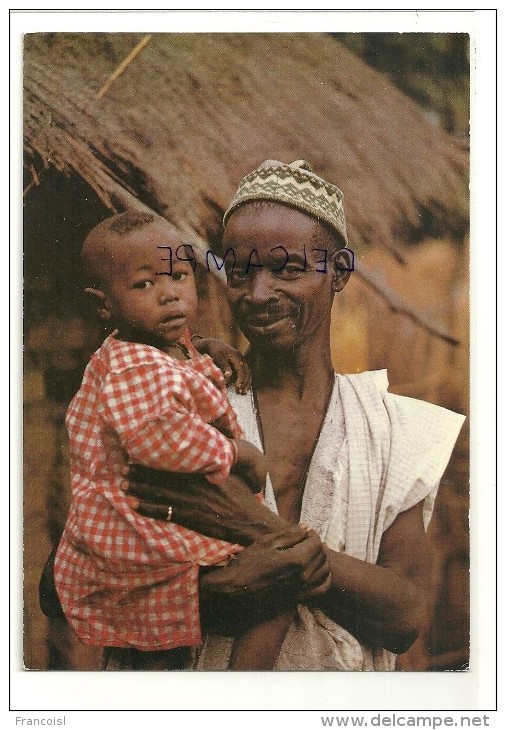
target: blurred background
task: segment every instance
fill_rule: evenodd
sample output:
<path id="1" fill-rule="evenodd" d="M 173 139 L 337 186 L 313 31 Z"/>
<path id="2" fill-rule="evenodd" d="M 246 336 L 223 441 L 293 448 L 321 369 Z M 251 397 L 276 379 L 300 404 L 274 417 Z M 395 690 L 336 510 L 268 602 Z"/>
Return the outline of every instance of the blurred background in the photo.
<path id="1" fill-rule="evenodd" d="M 355 251 L 357 268 L 348 286 L 336 299 L 331 330 L 335 369 L 343 373 L 388 367 L 392 391 L 424 399 L 469 415 L 469 36 L 443 33 L 251 34 L 54 34 L 24 35 L 24 666 L 30 669 L 97 669 L 100 653 L 77 642 L 64 622 L 47 620 L 38 606 L 38 582 L 45 559 L 62 531 L 69 500 L 68 450 L 64 421 L 66 409 L 80 383 L 84 367 L 104 334 L 86 310 L 81 291 L 79 248 L 89 229 L 115 211 L 147 207 L 164 216 L 197 251 L 219 250 L 221 217 L 240 179 L 264 159 L 309 159 L 315 171 L 344 190 L 350 245 Z M 469 423 L 467 419 L 442 482 L 429 534 L 434 553 L 434 601 L 432 618 L 413 648 L 398 660 L 398 670 L 430 671 L 467 669 L 469 653 Z M 246 344 L 228 314 L 222 280 L 198 267 L 200 306 L 196 332 L 219 336 L 244 349 Z"/>

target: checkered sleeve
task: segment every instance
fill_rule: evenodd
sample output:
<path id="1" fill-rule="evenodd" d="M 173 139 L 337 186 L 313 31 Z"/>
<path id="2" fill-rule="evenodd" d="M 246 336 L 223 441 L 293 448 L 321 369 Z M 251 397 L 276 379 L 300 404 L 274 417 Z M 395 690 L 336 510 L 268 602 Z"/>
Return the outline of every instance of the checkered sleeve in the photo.
<path id="1" fill-rule="evenodd" d="M 189 473 L 203 473 L 212 483 L 220 483 L 228 477 L 234 458 L 234 451 L 230 440 L 199 416 L 194 398 L 185 384 L 183 375 L 176 369 L 158 367 L 151 363 L 108 373 L 102 392 L 99 407 L 101 417 L 117 434 L 123 447 L 134 462 L 166 471 Z"/>

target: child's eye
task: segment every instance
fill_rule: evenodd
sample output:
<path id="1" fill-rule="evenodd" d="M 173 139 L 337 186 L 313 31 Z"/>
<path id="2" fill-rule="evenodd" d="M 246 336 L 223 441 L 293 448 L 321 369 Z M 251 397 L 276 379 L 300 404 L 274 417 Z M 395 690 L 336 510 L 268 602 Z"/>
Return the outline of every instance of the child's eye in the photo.
<path id="1" fill-rule="evenodd" d="M 184 272 L 173 272 L 172 277 L 173 281 L 183 281 L 188 277 L 188 273 Z"/>
<path id="2" fill-rule="evenodd" d="M 133 287 L 133 288 L 140 289 L 147 289 L 151 288 L 154 284 L 153 280 L 147 279 L 135 283 Z"/>

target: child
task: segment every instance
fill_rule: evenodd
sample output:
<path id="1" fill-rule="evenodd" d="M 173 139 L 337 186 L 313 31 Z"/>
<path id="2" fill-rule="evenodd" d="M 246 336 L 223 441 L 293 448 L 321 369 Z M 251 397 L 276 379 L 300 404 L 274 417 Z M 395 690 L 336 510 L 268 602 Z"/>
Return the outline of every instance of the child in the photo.
<path id="1" fill-rule="evenodd" d="M 173 260 L 170 273 L 162 273 L 163 247 L 183 245 L 164 220 L 147 213 L 126 212 L 109 218 L 91 231 L 84 244 L 82 254 L 92 286 L 85 291 L 95 299 L 101 318 L 117 327 L 90 360 L 81 387 L 69 407 L 66 420 L 71 448 L 72 504 L 55 560 L 55 583 L 66 618 L 84 643 L 127 649 L 142 656 L 136 666 L 150 668 L 178 666 L 166 662 L 166 650 L 201 644 L 198 586 L 199 566 L 217 565 L 231 558 L 242 547 L 200 535 L 170 522 L 170 510 L 165 523 L 141 516 L 131 509 L 121 488 L 123 467 L 129 460 L 168 472 L 201 473 L 214 484 L 226 479 L 231 471 L 241 476 L 255 493 L 264 488 L 266 473 L 263 453 L 242 438 L 242 432 L 226 395 L 224 376 L 208 355 L 200 355 L 192 345 L 187 324 L 196 315 L 197 297 L 192 267 L 188 261 Z M 229 360 L 237 369 L 238 355 L 229 347 Z M 244 389 L 245 378 L 236 386 Z M 156 659 L 150 665 L 148 652 Z"/>

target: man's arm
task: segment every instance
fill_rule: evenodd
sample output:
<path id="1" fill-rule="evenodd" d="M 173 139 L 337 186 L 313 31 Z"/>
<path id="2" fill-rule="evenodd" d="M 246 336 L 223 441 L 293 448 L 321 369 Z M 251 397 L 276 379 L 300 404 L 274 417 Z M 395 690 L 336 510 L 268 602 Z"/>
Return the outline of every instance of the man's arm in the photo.
<path id="1" fill-rule="evenodd" d="M 291 560 L 299 559 L 299 565 L 303 566 L 302 545 L 275 553 L 260 546 L 270 539 L 265 537 L 242 553 L 229 566 L 207 572 L 201 581 L 203 612 L 208 629 L 221 633 L 234 633 L 247 630 L 256 622 L 271 618 L 301 602 L 321 609 L 333 620 L 351 633 L 362 643 L 375 647 L 382 647 L 398 654 L 408 650 L 417 637 L 427 617 L 430 592 L 430 553 L 422 521 L 422 502 L 400 514 L 383 536 L 377 563 L 372 564 L 326 548 L 327 559 L 326 570 L 330 567 L 330 581 L 323 581 L 324 572 L 311 574 L 308 569 L 296 569 Z"/>
<path id="2" fill-rule="evenodd" d="M 310 600 L 311 605 L 317 605 L 333 620 L 345 628 L 363 643 L 385 648 L 395 653 L 406 652 L 416 638 L 426 619 L 431 588 L 431 557 L 422 519 L 423 501 L 398 516 L 382 538 L 377 564 L 372 564 L 327 549 L 328 560 L 331 568 L 331 586 L 324 596 Z"/>
<path id="3" fill-rule="evenodd" d="M 132 508 L 144 516 L 162 520 L 167 519 L 167 507 L 172 506 L 172 521 L 207 536 L 212 537 L 247 546 L 264 536 L 280 532 L 289 527 L 288 523 L 257 500 L 243 480 L 232 474 L 225 482 L 211 485 L 204 476 L 197 474 L 169 474 L 165 472 L 134 464 L 129 467 L 124 482 L 124 490 Z"/>
<path id="4" fill-rule="evenodd" d="M 318 599 L 311 595 L 315 585 L 307 583 L 308 572 L 303 569 L 305 557 L 300 548 L 268 551 L 266 565 L 255 557 L 255 551 L 245 550 L 227 567 L 218 569 L 205 576 L 202 587 L 207 619 L 212 627 L 221 621 L 223 633 L 230 612 L 230 626 L 236 626 L 240 614 L 246 617 L 249 607 L 264 605 L 273 616 L 291 607 L 293 600 L 319 606 L 333 620 L 345 628 L 361 642 L 400 653 L 407 650 L 416 638 L 425 620 L 430 592 L 430 554 L 422 519 L 423 502 L 398 515 L 393 524 L 383 535 L 377 563 L 373 564 L 325 548 L 331 571 L 331 585 Z M 260 538 L 266 541 L 272 533 L 287 527 L 286 523 L 257 502 L 240 480 L 234 479 L 218 487 L 202 484 L 178 494 L 173 490 L 136 484 L 127 490 L 140 498 L 144 514 L 163 519 L 166 515 L 166 504 L 174 504 L 174 519 L 179 523 L 203 533 L 248 545 Z M 284 584 L 285 577 L 273 570 L 291 560 L 291 554 L 300 567 L 290 575 L 290 586 Z"/>

